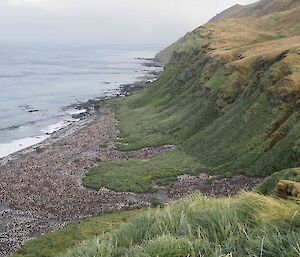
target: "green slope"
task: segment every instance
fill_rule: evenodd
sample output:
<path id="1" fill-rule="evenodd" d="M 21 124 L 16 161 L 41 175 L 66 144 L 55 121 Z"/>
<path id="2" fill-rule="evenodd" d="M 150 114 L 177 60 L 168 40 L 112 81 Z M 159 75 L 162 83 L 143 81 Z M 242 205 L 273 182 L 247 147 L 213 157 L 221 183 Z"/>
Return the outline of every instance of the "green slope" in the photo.
<path id="1" fill-rule="evenodd" d="M 249 175 L 266 176 L 283 169 L 298 166 L 300 162 L 300 118 L 299 114 L 300 101 L 300 36 L 300 1 L 297 7 L 253 20 L 251 25 L 248 19 L 228 20 L 221 23 L 213 23 L 197 29 L 189 35 L 190 39 L 181 45 L 180 51 L 175 51 L 161 78 L 149 88 L 138 94 L 116 104 L 122 135 L 120 149 L 128 150 L 171 143 L 177 144 L 180 150 L 196 158 L 204 169 L 216 173 L 243 173 Z M 270 28 L 279 23 L 282 30 L 275 26 L 274 32 Z M 239 38 L 235 37 L 234 33 L 238 33 Z"/>
<path id="2" fill-rule="evenodd" d="M 249 5 L 244 6 L 242 5 L 238 5 L 238 4 L 228 9 L 212 18 L 209 22 L 215 22 L 233 18 L 254 17 L 261 17 L 271 13 L 280 12 L 284 12 L 282 11 L 288 10 L 298 5 L 298 0 L 262 0 Z"/>
<path id="3" fill-rule="evenodd" d="M 124 162 L 104 164 L 92 170 L 84 180 L 86 186 L 97 189 L 102 186 L 115 190 L 141 192 L 152 191 L 151 182 L 156 179 L 172 181 L 179 175 L 185 173 L 195 174 L 205 172 L 227 176 L 235 174 L 243 174 L 251 176 L 268 176 L 279 170 L 300 166 L 300 11 L 300 2 L 284 0 L 270 6 L 270 1 L 264 0 L 258 3 L 268 13 L 260 18 L 254 17 L 253 5 L 245 8 L 246 18 L 229 18 L 219 22 L 207 24 L 196 29 L 173 45 L 159 53 L 158 58 L 165 60 L 168 55 L 173 54 L 159 80 L 140 93 L 112 104 L 117 114 L 121 135 L 117 145 L 120 150 L 133 150 L 167 144 L 177 144 L 176 158 L 182 163 L 190 163 L 191 168 L 181 167 L 170 154 L 145 164 Z M 132 184 L 125 181 L 130 173 L 132 177 Z M 268 12 L 268 7 L 275 11 Z"/>
<path id="4" fill-rule="evenodd" d="M 176 152 L 154 158 L 147 162 L 133 161 L 108 163 L 92 169 L 84 181 L 87 186 L 97 189 L 101 186 L 128 191 L 146 192 L 151 190 L 152 179 L 159 179 L 164 183 L 182 173 L 212 172 L 228 175 L 236 173 L 251 175 L 271 175 L 256 190 L 263 194 L 272 195 L 276 192 L 277 184 L 281 179 L 299 181 L 299 169 L 300 155 L 300 1 L 286 0 L 263 0 L 256 4 L 240 9 L 240 15 L 236 16 L 235 9 L 216 22 L 209 23 L 189 33 L 178 42 L 156 56 L 164 62 L 165 70 L 160 79 L 149 88 L 131 97 L 109 103 L 116 111 L 121 133 L 116 145 L 121 150 L 131 150 L 166 144 L 177 144 Z M 300 212 L 299 200 L 285 200 L 253 193 L 248 193 L 234 198 L 214 199 L 197 196 L 181 200 L 161 209 L 146 211 L 130 222 L 84 242 L 69 250 L 65 257 L 120 257 L 137 257 L 264 256 L 280 256 L 291 257 L 300 256 Z M 50 236 L 46 241 L 32 241 L 34 248 L 54 239 Z M 26 249 L 24 256 L 30 256 L 30 248 Z M 263 12 L 257 13 L 257 5 Z M 70 247 L 76 241 L 71 240 Z"/>
<path id="5" fill-rule="evenodd" d="M 284 34 L 292 27 L 298 27 L 298 33 L 293 33 L 299 35 L 299 21 L 297 17 L 298 22 L 292 19 L 296 18 L 289 14 L 291 10 L 299 8 L 299 0 L 262 0 L 246 6 L 240 5 L 236 5 L 226 10 L 212 18 L 208 23 L 187 34 L 171 45 L 161 51 L 156 55 L 156 59 L 160 61 L 165 66 L 171 59 L 175 51 L 176 53 L 186 49 L 188 45 L 190 47 L 202 40 L 209 34 L 210 39 L 217 37 L 223 40 L 223 35 L 214 35 L 214 27 L 213 23 L 219 22 L 224 25 L 224 29 L 230 29 L 234 23 L 241 23 L 243 19 L 248 21 L 246 25 L 250 25 L 256 22 L 261 23 L 266 16 L 269 20 L 268 23 L 272 26 L 271 30 L 277 29 L 278 35 Z M 239 31 L 230 31 L 230 33 L 234 34 L 242 41 L 238 43 L 243 43 L 244 39 L 249 40 L 249 38 L 243 38 L 243 35 L 237 35 L 241 30 Z M 205 34 L 199 34 L 202 28 L 207 27 L 208 25 L 211 29 Z M 293 24 L 288 24 L 280 19 L 286 15 L 288 16 L 288 22 Z M 248 31 L 249 27 L 244 27 L 243 30 Z M 298 9 L 296 16 L 300 17 Z M 265 33 L 266 36 L 269 33 Z"/>

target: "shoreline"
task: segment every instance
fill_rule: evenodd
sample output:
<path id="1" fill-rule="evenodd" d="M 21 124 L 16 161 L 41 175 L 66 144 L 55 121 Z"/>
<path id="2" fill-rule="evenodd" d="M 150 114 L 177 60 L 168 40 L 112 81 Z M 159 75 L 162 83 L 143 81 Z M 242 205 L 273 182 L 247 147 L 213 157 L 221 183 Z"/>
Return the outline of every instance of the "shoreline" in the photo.
<path id="1" fill-rule="evenodd" d="M 90 214 L 86 214 L 70 218 L 63 217 L 55 217 L 55 215 L 49 215 L 41 213 L 33 208 L 18 206 L 8 200 L 4 188 L 9 187 L 8 191 L 14 190 L 15 186 L 14 180 L 20 175 L 18 170 L 14 176 L 13 174 L 16 170 L 12 167 L 19 165 L 24 168 L 22 161 L 32 155 L 37 161 L 44 150 L 61 141 L 81 131 L 86 129 L 96 123 L 101 122 L 102 116 L 108 114 L 99 108 L 105 101 L 116 98 L 126 97 L 150 84 L 159 77 L 161 71 L 157 71 L 149 75 L 149 70 L 146 75 L 140 77 L 138 81 L 134 81 L 128 84 L 121 84 L 118 90 L 112 93 L 108 92 L 111 96 L 96 97 L 83 102 L 77 102 L 65 107 L 80 111 L 71 115 L 73 119 L 78 119 L 78 121 L 54 131 L 38 142 L 1 158 L 0 159 L 0 177 L 5 175 L 5 170 L 13 177 L 11 182 L 5 183 L 4 180 L 0 181 L 0 191 L 2 191 L 0 195 L 0 257 L 7 256 L 17 251 L 23 244 L 39 235 L 52 232 L 69 224 L 77 221 L 83 218 L 95 216 L 112 211 L 101 211 L 96 215 Z M 28 193 L 28 188 L 17 192 L 17 194 Z M 119 210 L 115 202 L 113 207 L 106 207 L 115 210 Z M 21 169 L 24 176 L 27 177 L 25 169 Z M 35 184 L 39 180 L 34 178 Z M 16 195 L 12 196 L 10 200 L 14 199 Z M 56 160 L 50 161 L 45 158 L 46 161 L 53 162 Z M 56 148 L 54 152 L 60 152 Z M 148 64 L 149 59 L 145 59 Z M 109 189 L 105 194 L 109 194 Z M 85 189 L 87 192 L 92 190 Z M 28 185 L 30 189 L 31 183 Z M 86 111 L 81 112 L 83 109 Z M 150 77 L 152 81 L 149 81 Z"/>
<path id="2" fill-rule="evenodd" d="M 155 192 L 147 193 L 115 192 L 103 187 L 98 191 L 86 188 L 82 184 L 82 179 L 91 167 L 98 166 L 105 162 L 130 159 L 147 161 L 156 156 L 173 151 L 177 147 L 169 145 L 153 148 L 146 148 L 135 151 L 121 152 L 115 148 L 114 143 L 120 132 L 117 126 L 117 121 L 115 115 L 110 109 L 98 108 L 106 98 L 100 98 L 78 104 L 82 108 L 87 109 L 77 123 L 56 132 L 44 141 L 0 160 L 0 228 L 0 256 L 4 257 L 17 251 L 24 243 L 42 234 L 51 232 L 84 218 L 93 217 L 118 211 L 149 207 L 158 202 L 168 203 L 180 198 L 188 196 L 196 192 L 200 192 L 208 196 L 218 197 L 235 195 L 241 190 L 250 190 L 262 180 L 258 178 L 250 178 L 243 176 L 237 176 L 227 179 L 218 179 L 209 186 L 206 182 L 212 178 L 209 174 L 202 173 L 195 177 L 184 175 L 178 177 L 178 181 L 171 185 L 158 188 Z M 120 89 L 125 95 L 129 95 L 151 84 L 148 80 L 124 85 Z M 117 95 L 108 99 L 123 97 Z M 89 107 L 93 115 L 88 114 Z"/>
<path id="3" fill-rule="evenodd" d="M 27 241 L 43 234 L 51 232 L 84 218 L 99 216 L 113 212 L 150 207 L 155 203 L 165 204 L 181 198 L 200 192 L 211 197 L 232 196 L 243 190 L 251 190 L 262 179 L 239 176 L 216 180 L 210 185 L 206 183 L 213 178 L 207 174 L 202 173 L 197 176 L 182 175 L 178 177 L 178 181 L 170 185 L 159 187 L 156 191 L 148 193 L 116 192 L 104 187 L 97 191 L 82 186 L 82 179 L 91 167 L 97 166 L 109 161 L 139 160 L 147 161 L 156 156 L 174 151 L 176 147 L 172 145 L 167 145 L 154 148 L 146 148 L 135 151 L 121 152 L 114 147 L 114 143 L 119 134 L 115 115 L 108 109 L 100 109 L 94 120 L 83 126 L 72 131 L 68 130 L 48 141 L 40 152 L 32 151 L 0 167 L 0 228 L 0 256 L 4 257 L 17 251 Z M 105 143 L 107 147 L 102 147 Z"/>
<path id="4" fill-rule="evenodd" d="M 72 107 L 74 111 L 70 113 L 71 120 L 65 120 L 55 124 L 49 125 L 46 129 L 42 130 L 45 134 L 14 140 L 8 143 L 0 144 L 0 146 L 15 148 L 10 153 L 1 157 L 0 155 L 0 166 L 4 165 L 8 162 L 14 159 L 19 158 L 26 154 L 36 150 L 37 148 L 42 147 L 46 144 L 46 141 L 63 134 L 68 130 L 73 130 L 85 126 L 94 119 L 97 114 L 96 109 L 104 102 L 111 99 L 126 97 L 139 90 L 140 90 L 158 79 L 162 71 L 158 70 L 151 71 L 149 70 L 143 70 L 147 73 L 139 77 L 137 80 L 127 84 L 120 84 L 119 88 L 112 91 L 108 91 L 103 94 L 106 96 L 96 96 L 86 101 L 73 103 L 61 108 L 66 111 Z M 158 62 L 153 58 L 136 58 L 136 59 L 145 61 L 141 65 L 145 67 L 162 68 Z"/>

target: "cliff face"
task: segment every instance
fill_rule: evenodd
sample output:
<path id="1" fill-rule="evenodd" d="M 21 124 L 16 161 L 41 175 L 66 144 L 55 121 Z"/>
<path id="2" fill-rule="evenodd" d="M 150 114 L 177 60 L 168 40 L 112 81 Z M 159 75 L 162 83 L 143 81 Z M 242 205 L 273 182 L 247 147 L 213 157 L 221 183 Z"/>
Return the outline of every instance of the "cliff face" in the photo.
<path id="1" fill-rule="evenodd" d="M 198 158 L 205 168 L 220 172 L 235 172 L 260 175 L 267 175 L 284 168 L 300 165 L 300 5 L 300 1 L 289 0 L 263 1 L 244 7 L 236 6 L 217 18 L 193 31 L 168 48 L 159 53 L 156 57 L 166 64 L 164 73 L 157 83 L 132 102 L 136 108 L 144 108 L 154 120 L 157 119 L 157 131 L 161 131 L 165 137 L 180 139 L 178 143 L 182 150 Z"/>

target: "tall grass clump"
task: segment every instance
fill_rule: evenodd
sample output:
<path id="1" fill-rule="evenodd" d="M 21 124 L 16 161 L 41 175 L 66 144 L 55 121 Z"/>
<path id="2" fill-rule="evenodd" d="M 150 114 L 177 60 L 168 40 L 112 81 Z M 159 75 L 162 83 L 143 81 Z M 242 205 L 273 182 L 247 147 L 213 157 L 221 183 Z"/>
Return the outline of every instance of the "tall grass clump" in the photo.
<path id="1" fill-rule="evenodd" d="M 24 244 L 20 250 L 10 257 L 55 257 L 60 256 L 68 251 L 68 249 L 71 249 L 81 242 L 91 239 L 108 232 L 118 227 L 122 224 L 133 218 L 141 212 L 141 210 L 132 211 L 110 214 L 93 218 L 84 219 L 79 222 L 75 224 L 71 224 L 57 231 L 47 234 L 41 236 L 31 240 Z"/>
<path id="2" fill-rule="evenodd" d="M 197 195 L 171 204 L 165 208 L 147 211 L 137 217 L 131 222 L 123 225 L 119 228 L 94 239 L 82 243 L 68 253 L 65 257 L 96 257 L 100 256 L 111 257 L 122 256 L 127 257 L 182 257 L 189 256 L 193 257 L 208 256 L 216 257 L 223 256 L 265 256 L 269 257 L 280 256 L 292 257 L 300 256 L 300 208 L 299 203 L 267 197 L 252 193 L 248 193 L 236 198 L 212 199 Z"/>

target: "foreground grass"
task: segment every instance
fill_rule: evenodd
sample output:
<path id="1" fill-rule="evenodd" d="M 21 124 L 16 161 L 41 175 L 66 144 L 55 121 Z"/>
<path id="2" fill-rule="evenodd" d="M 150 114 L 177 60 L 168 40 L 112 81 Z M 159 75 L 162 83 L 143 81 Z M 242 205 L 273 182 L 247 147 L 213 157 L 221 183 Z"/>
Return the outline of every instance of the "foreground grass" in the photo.
<path id="1" fill-rule="evenodd" d="M 70 225 L 62 229 L 52 233 L 38 237 L 37 239 L 32 240 L 27 243 L 14 255 L 11 257 L 56 257 L 60 256 L 65 253 L 69 249 L 73 247 L 82 241 L 94 238 L 95 236 L 99 236 L 106 232 L 108 232 L 118 227 L 132 218 L 141 211 L 132 211 L 130 212 L 126 212 L 118 213 L 107 215 L 100 217 L 87 219 L 82 221 L 78 224 Z"/>
<path id="2" fill-rule="evenodd" d="M 198 174 L 202 167 L 200 166 L 196 159 L 180 151 L 175 151 L 175 152 L 164 154 L 147 161 L 131 160 L 133 161 L 122 161 L 106 163 L 96 168 L 92 168 L 83 181 L 83 184 L 87 187 L 98 190 L 104 186 L 112 190 L 117 191 L 125 192 L 129 191 L 134 192 L 148 192 L 153 190 L 153 183 L 160 185 L 169 183 L 177 180 L 177 176 L 184 174 Z"/>
<path id="3" fill-rule="evenodd" d="M 251 193 L 247 193 L 236 199 L 210 199 L 198 196 L 181 200 L 162 209 L 150 210 L 140 215 L 133 220 L 112 231 L 81 244 L 70 251 L 64 257 L 160 257 L 207 256 L 211 257 L 228 256 L 258 256 L 271 257 L 280 256 L 291 257 L 300 256 L 300 206 L 296 202 L 280 200 Z"/>

